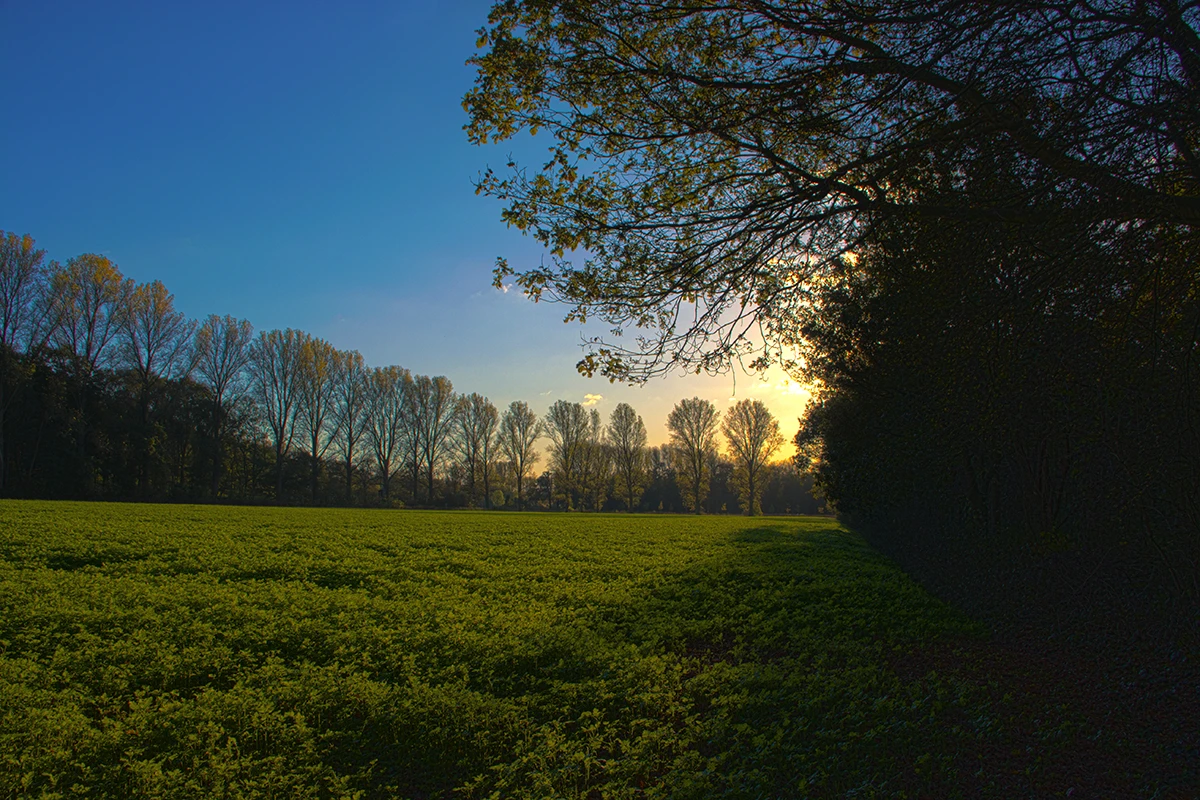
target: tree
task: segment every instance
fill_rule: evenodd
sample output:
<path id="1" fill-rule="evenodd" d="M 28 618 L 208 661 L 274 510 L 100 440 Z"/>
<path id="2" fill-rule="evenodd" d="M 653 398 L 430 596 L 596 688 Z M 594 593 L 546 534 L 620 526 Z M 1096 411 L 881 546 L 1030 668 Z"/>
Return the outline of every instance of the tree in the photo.
<path id="1" fill-rule="evenodd" d="M 684 510 L 680 494 L 677 472 L 674 466 L 675 454 L 673 446 L 669 444 L 652 447 L 648 449 L 649 471 L 648 488 L 642 500 L 650 510 L 674 512 Z"/>
<path id="2" fill-rule="evenodd" d="M 174 297 L 159 280 L 131 287 L 128 298 L 128 309 L 122 321 L 120 343 L 124 362 L 133 372 L 137 385 L 137 397 L 140 429 L 137 434 L 139 451 L 138 482 L 142 492 L 146 491 L 149 478 L 149 463 L 155 439 L 150 414 L 152 396 L 162 383 L 174 381 L 190 376 L 196 365 L 196 352 L 192 343 L 197 325 L 174 307 Z"/>
<path id="3" fill-rule="evenodd" d="M 587 438 L 589 421 L 587 411 L 581 404 L 558 399 L 548 410 L 543 423 L 543 432 L 551 440 L 550 457 L 550 467 L 556 485 L 555 492 L 569 511 L 578 507 L 581 489 L 581 476 L 584 444 Z"/>
<path id="4" fill-rule="evenodd" d="M 115 355 L 111 346 L 126 319 L 132 282 L 126 280 L 112 261 L 102 255 L 86 254 L 69 260 L 65 266 L 53 269 L 50 276 L 50 288 L 56 322 L 52 342 L 66 354 L 74 374 L 86 379 L 102 366 L 106 366 Z"/>
<path id="5" fill-rule="evenodd" d="M 734 482 L 743 508 L 750 516 L 762 514 L 761 499 L 765 486 L 764 471 L 771 457 L 783 443 L 778 423 L 762 401 L 746 399 L 731 406 L 726 412 L 722 426 L 734 463 Z"/>
<path id="6" fill-rule="evenodd" d="M 446 442 L 454 427 L 456 400 L 451 381 L 444 376 L 433 377 L 419 376 L 414 379 L 413 391 L 416 433 L 422 464 L 426 471 L 427 500 L 432 504 L 434 496 L 434 473 L 442 459 Z"/>
<path id="7" fill-rule="evenodd" d="M 5 489 L 7 470 L 7 450 L 5 434 L 8 409 L 15 394 L 14 380 L 19 358 L 22 354 L 36 352 L 51 330 L 47 317 L 49 310 L 46 293 L 46 280 L 45 251 L 36 249 L 34 240 L 29 235 L 21 236 L 0 230 L 0 493 Z"/>
<path id="8" fill-rule="evenodd" d="M 65 267 L 53 267 L 50 274 L 51 313 L 55 321 L 51 341 L 65 360 L 76 403 L 75 410 L 76 464 L 85 492 L 90 492 L 94 477 L 87 450 L 88 418 L 88 401 L 98 393 L 96 381 L 100 367 L 107 366 L 115 355 L 112 345 L 126 317 L 132 282 L 124 279 L 117 266 L 106 257 L 94 253 L 69 259 Z"/>
<path id="9" fill-rule="evenodd" d="M 298 379 L 298 418 L 301 430 L 306 435 L 311 464 L 311 496 L 313 504 L 317 502 L 321 463 L 337 434 L 336 425 L 338 419 L 336 415 L 335 384 L 337 365 L 337 352 L 331 344 L 319 338 L 306 338 L 301 348 Z"/>
<path id="10" fill-rule="evenodd" d="M 625 403 L 619 403 L 610 416 L 607 438 L 612 450 L 615 469 L 627 510 L 634 511 L 647 483 L 649 468 L 649 459 L 647 449 L 647 432 L 642 419 L 631 406 Z"/>
<path id="11" fill-rule="evenodd" d="M 407 370 L 397 366 L 370 369 L 368 387 L 367 432 L 380 476 L 382 501 L 386 504 L 390 502 L 390 488 L 397 468 L 405 434 L 405 412 L 408 401 L 406 394 L 414 385 Z"/>
<path id="12" fill-rule="evenodd" d="M 743 353 L 799 367 L 787 354 L 793 313 L 806 302 L 805 290 L 845 253 L 855 251 L 882 219 L 997 220 L 1016 226 L 1052 217 L 1104 236 L 1139 235 L 1143 224 L 1194 227 L 1200 222 L 1200 115 L 1200 64 L 1195 46 L 1200 7 L 1189 5 L 1038 3 L 981 4 L 896 0 L 867 4 L 824 2 L 805 4 L 750 0 L 731 3 L 541 2 L 497 2 L 481 35 L 475 88 L 465 96 L 471 142 L 497 142 L 523 131 L 546 130 L 554 139 L 543 168 L 529 171 L 514 162 L 507 177 L 487 171 L 477 188 L 506 202 L 503 218 L 551 248 L 555 261 L 517 274 L 517 282 L 532 297 L 552 296 L 574 306 L 567 318 L 601 317 L 619 327 L 652 328 L 632 350 L 596 341 L 579 368 L 639 380 L 680 367 L 718 370 Z M 1003 191 L 980 197 L 957 178 L 994 143 L 1010 153 L 1015 181 Z M 907 180 L 934 165 L 940 175 L 938 193 L 913 193 Z M 563 254 L 580 247 L 589 254 L 585 264 L 573 266 Z M 495 275 L 498 284 L 513 272 L 502 260 Z"/>
<path id="13" fill-rule="evenodd" d="M 699 514 L 709 490 L 710 470 L 710 459 L 715 456 L 718 412 L 711 401 L 695 397 L 679 401 L 670 413 L 667 422 L 672 446 L 675 452 L 674 459 L 680 491 L 686 508 Z"/>
<path id="14" fill-rule="evenodd" d="M 499 417 L 496 407 L 485 397 L 475 393 L 459 397 L 455 418 L 458 428 L 457 443 L 467 469 L 469 492 L 474 503 L 477 477 L 482 477 L 485 507 L 490 506 L 490 478 L 492 470 L 494 443 Z"/>
<path id="15" fill-rule="evenodd" d="M 513 401 L 503 415 L 500 422 L 497 444 L 500 450 L 511 464 L 516 483 L 518 510 L 523 510 L 524 505 L 523 484 L 525 478 L 529 476 L 538 456 L 534 446 L 542 434 L 542 426 L 536 415 L 524 401 Z"/>
<path id="16" fill-rule="evenodd" d="M 402 418 L 402 451 L 411 486 L 411 501 L 416 504 L 419 499 L 419 490 L 422 474 L 422 442 L 420 437 L 423 410 L 418 397 L 417 382 L 410 374 L 405 377 L 406 388 L 404 395 L 405 399 L 404 412 Z"/>
<path id="17" fill-rule="evenodd" d="M 211 497 L 219 496 L 224 464 L 225 430 L 230 406 L 242 396 L 244 371 L 249 361 L 253 329 L 249 321 L 211 315 L 200 326 L 195 335 L 196 369 L 210 390 L 212 401 L 210 429 L 212 453 Z"/>
<path id="18" fill-rule="evenodd" d="M 606 440 L 604 427 L 598 410 L 593 408 L 588 411 L 586 432 L 580 444 L 579 459 L 579 479 L 578 483 L 582 500 L 595 511 L 601 511 L 607 498 L 612 480 L 612 462 L 610 446 Z"/>
<path id="19" fill-rule="evenodd" d="M 491 479 L 494 472 L 496 458 L 498 418 L 498 411 L 491 402 L 487 401 L 484 411 L 481 432 L 479 453 L 484 485 L 485 507 L 489 509 L 496 504 L 493 496 Z M 502 504 L 503 498 L 503 493 L 497 490 Z"/>
<path id="20" fill-rule="evenodd" d="M 123 353 L 126 363 L 135 373 L 142 392 L 148 392 L 157 382 L 181 379 L 190 375 L 195 366 L 193 340 L 196 324 L 174 308 L 174 297 L 159 280 L 133 287 L 129 296 L 128 312 L 123 321 Z"/>
<path id="21" fill-rule="evenodd" d="M 333 384 L 335 443 L 334 448 L 344 466 L 346 486 L 346 503 L 351 504 L 353 496 L 353 466 L 368 422 L 369 378 L 363 357 L 356 351 L 335 351 L 334 357 Z"/>
<path id="22" fill-rule="evenodd" d="M 283 475 L 284 461 L 289 452 L 295 436 L 298 410 L 302 351 L 310 337 L 301 331 L 288 329 L 283 331 L 275 330 L 261 333 L 251 346 L 248 364 L 255 395 L 270 433 L 275 459 L 275 498 L 277 503 L 283 503 Z"/>

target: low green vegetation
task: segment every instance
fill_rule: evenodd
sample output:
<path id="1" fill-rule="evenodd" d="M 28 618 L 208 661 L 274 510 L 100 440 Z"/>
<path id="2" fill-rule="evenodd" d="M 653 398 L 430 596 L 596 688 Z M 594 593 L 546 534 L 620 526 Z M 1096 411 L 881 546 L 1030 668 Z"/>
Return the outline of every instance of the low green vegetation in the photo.
<path id="1" fill-rule="evenodd" d="M 933 599 L 858 539 L 829 519 L 503 514 L 13 502 L 0 502 L 0 797 L 751 797 L 949 795 L 982 778 L 965 774 L 973 754 L 997 738 L 997 716 L 985 692 L 937 672 L 903 678 L 894 665 L 918 643 L 951 642 L 980 635 L 972 623 Z"/>

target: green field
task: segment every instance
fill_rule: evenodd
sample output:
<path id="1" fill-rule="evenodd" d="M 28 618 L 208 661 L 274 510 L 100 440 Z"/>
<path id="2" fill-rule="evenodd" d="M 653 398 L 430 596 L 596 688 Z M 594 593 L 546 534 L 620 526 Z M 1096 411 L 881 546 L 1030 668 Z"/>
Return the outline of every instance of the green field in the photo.
<path id="1" fill-rule="evenodd" d="M 937 672 L 902 678 L 894 664 L 916 645 L 979 636 L 971 622 L 934 600 L 858 539 L 829 519 L 527 514 L 156 506 L 0 501 L 0 797 L 653 797 L 952 796 L 980 778 L 964 774 L 973 754 L 996 738 L 996 713 L 977 690 Z"/>

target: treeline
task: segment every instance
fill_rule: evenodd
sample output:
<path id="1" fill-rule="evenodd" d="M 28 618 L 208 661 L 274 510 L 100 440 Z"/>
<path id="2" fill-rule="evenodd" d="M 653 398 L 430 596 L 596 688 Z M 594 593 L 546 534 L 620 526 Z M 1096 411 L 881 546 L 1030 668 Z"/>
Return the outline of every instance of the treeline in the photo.
<path id="1" fill-rule="evenodd" d="M 50 264 L 31 238 L 0 231 L 0 489 L 5 496 L 22 497 L 340 505 L 780 513 L 817 513 L 821 506 L 811 495 L 812 482 L 789 464 L 767 463 L 781 442 L 777 424 L 761 401 L 744 401 L 728 411 L 723 424 L 730 455 L 722 456 L 717 445 L 719 415 L 710 402 L 696 399 L 681 402 L 669 421 L 671 444 L 649 448 L 644 422 L 628 404 L 618 405 L 608 420 L 578 403 L 556 402 L 542 419 L 520 400 L 501 411 L 482 395 L 457 393 L 448 377 L 416 375 L 399 366 L 370 367 L 358 352 L 342 350 L 296 329 L 255 332 L 248 321 L 213 315 L 199 322 L 185 318 L 162 283 L 135 284 L 108 259 L 93 253 Z M 548 438 L 548 464 L 541 465 L 538 442 Z"/>

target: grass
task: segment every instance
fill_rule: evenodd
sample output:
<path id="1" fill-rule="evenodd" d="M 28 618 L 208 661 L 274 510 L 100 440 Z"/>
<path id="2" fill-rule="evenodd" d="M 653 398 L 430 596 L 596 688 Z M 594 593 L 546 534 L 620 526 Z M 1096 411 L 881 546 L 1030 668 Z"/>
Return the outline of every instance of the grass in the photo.
<path id="1" fill-rule="evenodd" d="M 973 623 L 929 596 L 863 542 L 828 519 L 456 513 L 88 504 L 0 501 L 0 797 L 653 797 L 954 796 L 987 778 L 969 774 L 972 753 L 1004 740 L 990 693 L 950 675 L 908 675 L 894 666 L 913 647 L 980 637 Z"/>

